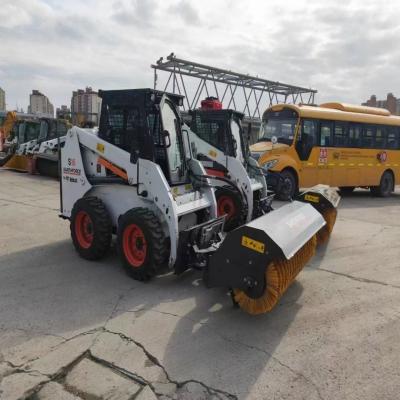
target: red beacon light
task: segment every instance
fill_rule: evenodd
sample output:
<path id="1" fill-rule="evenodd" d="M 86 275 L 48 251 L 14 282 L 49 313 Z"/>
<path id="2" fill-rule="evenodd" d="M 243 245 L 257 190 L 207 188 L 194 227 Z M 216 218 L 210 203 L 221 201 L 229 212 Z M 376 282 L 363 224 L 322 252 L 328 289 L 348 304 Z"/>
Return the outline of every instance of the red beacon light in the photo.
<path id="1" fill-rule="evenodd" d="M 204 109 L 211 109 L 218 110 L 222 109 L 222 102 L 219 101 L 218 98 L 214 97 L 207 97 L 206 99 L 201 101 L 201 108 Z"/>

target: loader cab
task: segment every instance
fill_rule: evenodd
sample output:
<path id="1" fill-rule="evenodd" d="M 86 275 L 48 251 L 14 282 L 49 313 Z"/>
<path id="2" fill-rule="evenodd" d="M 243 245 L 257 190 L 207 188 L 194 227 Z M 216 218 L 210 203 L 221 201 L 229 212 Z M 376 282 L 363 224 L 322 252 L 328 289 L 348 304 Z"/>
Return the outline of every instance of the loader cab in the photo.
<path id="1" fill-rule="evenodd" d="M 102 99 L 102 105 L 99 129 L 99 137 L 130 153 L 132 163 L 137 163 L 139 158 L 151 160 L 159 165 L 170 185 L 176 185 L 188 182 L 187 168 L 181 130 L 181 118 L 178 111 L 184 97 L 150 89 L 131 89 L 123 90 L 99 91 L 99 95 Z"/>
<path id="2" fill-rule="evenodd" d="M 37 140 L 40 132 L 40 125 L 39 121 L 33 120 L 23 120 L 14 125 L 17 129 L 18 144 L 21 144 L 26 143 L 33 140 Z"/>
<path id="3" fill-rule="evenodd" d="M 40 143 L 61 137 L 66 136 L 67 132 L 71 125 L 67 120 L 60 119 L 46 118 L 40 118 L 40 131 L 38 139 L 38 143 Z"/>
<path id="4" fill-rule="evenodd" d="M 220 150 L 229 156 L 237 158 L 244 164 L 248 154 L 248 142 L 242 127 L 242 122 L 244 114 L 233 110 L 227 109 L 204 107 L 204 101 L 202 101 L 202 108 L 191 112 L 191 117 L 190 129 L 194 132 L 202 139 L 216 148 Z M 207 155 L 201 155 L 202 158 L 207 158 Z M 209 100 L 206 98 L 207 104 L 209 104 Z"/>

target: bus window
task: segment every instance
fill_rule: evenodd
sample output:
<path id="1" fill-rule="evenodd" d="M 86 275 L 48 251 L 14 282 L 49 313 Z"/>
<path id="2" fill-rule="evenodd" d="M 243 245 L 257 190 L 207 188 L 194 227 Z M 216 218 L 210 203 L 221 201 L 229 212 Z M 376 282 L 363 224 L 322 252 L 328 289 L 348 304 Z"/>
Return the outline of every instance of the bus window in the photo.
<path id="1" fill-rule="evenodd" d="M 387 145 L 388 149 L 399 149 L 399 128 L 395 127 L 387 127 Z"/>
<path id="2" fill-rule="evenodd" d="M 296 149 L 300 159 L 303 160 L 308 160 L 312 149 L 317 143 L 317 130 L 318 124 L 317 126 L 318 120 L 302 120 L 301 128 L 301 132 L 298 138 L 296 145 Z"/>
<path id="3" fill-rule="evenodd" d="M 272 137 L 276 137 L 278 142 L 290 145 L 293 143 L 294 138 L 296 129 L 297 121 L 297 114 L 291 110 L 285 110 L 278 112 L 268 112 L 264 114 L 263 119 L 260 130 L 260 135 L 258 141 L 271 141 Z"/>
<path id="4" fill-rule="evenodd" d="M 327 147 L 332 146 L 332 138 L 331 140 L 332 134 L 332 123 L 330 122 L 325 121 L 321 121 L 320 130 L 320 146 L 323 146 Z"/>
<path id="5" fill-rule="evenodd" d="M 363 148 L 373 148 L 374 138 L 375 134 L 375 130 L 376 130 L 375 126 L 369 125 L 365 125 L 363 130 L 362 145 Z"/>
<path id="6" fill-rule="evenodd" d="M 385 130 L 386 130 L 384 126 L 377 126 L 376 130 L 375 141 L 375 148 L 380 149 L 385 148 L 385 132 L 386 134 Z"/>
<path id="7" fill-rule="evenodd" d="M 339 122 L 337 121 L 335 122 L 334 135 L 334 141 L 333 145 L 336 147 L 346 147 L 347 145 L 347 124 L 343 122 Z"/>
<path id="8" fill-rule="evenodd" d="M 350 123 L 349 126 L 349 133 L 348 135 L 349 147 L 361 147 L 361 140 L 362 126 L 359 124 Z"/>

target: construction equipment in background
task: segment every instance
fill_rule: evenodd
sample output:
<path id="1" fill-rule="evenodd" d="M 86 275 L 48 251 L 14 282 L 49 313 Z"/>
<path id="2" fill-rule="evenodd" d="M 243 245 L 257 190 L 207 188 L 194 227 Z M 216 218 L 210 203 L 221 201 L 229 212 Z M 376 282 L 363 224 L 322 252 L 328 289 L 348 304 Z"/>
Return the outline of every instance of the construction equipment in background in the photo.
<path id="1" fill-rule="evenodd" d="M 29 148 L 26 152 L 27 155 L 32 158 L 32 171 L 33 173 L 37 172 L 42 175 L 58 178 L 59 174 L 58 162 L 59 158 L 59 149 L 64 145 L 66 133 L 73 125 L 67 120 L 63 119 L 41 118 L 40 123 L 41 121 L 40 133 L 34 145 Z"/>
<path id="2" fill-rule="evenodd" d="M 11 133 L 17 118 L 16 112 L 10 111 L 6 115 L 0 127 L 0 166 L 3 166 L 7 162 L 10 157 L 11 151 L 10 147 L 12 146 L 12 139 L 10 136 Z"/>
<path id="3" fill-rule="evenodd" d="M 36 141 L 40 131 L 40 123 L 37 118 L 28 116 L 18 117 L 20 116 L 15 116 L 10 119 L 8 134 L 9 133 L 7 140 L 6 139 L 7 150 L 3 155 L 0 161 L 2 167 L 19 171 L 29 171 L 29 161 L 25 154 L 27 149 L 31 147 Z"/>
<path id="4" fill-rule="evenodd" d="M 183 131 L 189 138 L 194 157 L 201 161 L 208 175 L 212 177 L 213 183 L 217 185 L 216 193 L 218 216 L 226 215 L 225 228 L 229 230 L 271 211 L 271 205 L 274 195 L 268 195 L 266 179 L 268 165 L 262 169 L 255 159 L 251 157 L 247 136 L 242 127 L 243 114 L 233 110 L 224 110 L 220 101 L 213 97 L 209 97 L 201 102 L 201 108 L 191 111 L 190 129 L 184 127 Z M 297 200 L 310 203 L 322 214 L 327 224 L 317 233 L 318 243 L 322 243 L 326 241 L 332 230 L 336 220 L 339 197 L 336 190 L 325 186 L 319 185 L 312 188 L 296 197 Z"/>
<path id="5" fill-rule="evenodd" d="M 58 177 L 58 146 L 62 145 L 67 131 L 72 125 L 66 120 L 42 117 L 36 118 L 19 118 L 15 116 L 13 120 L 10 119 L 8 133 L 7 151 L 3 159 L 3 167 L 19 171 L 34 173 L 38 172 L 43 175 Z"/>
<path id="6" fill-rule="evenodd" d="M 136 280 L 147 280 L 158 274 L 166 263 L 177 275 L 190 268 L 200 268 L 203 272 L 203 279 L 208 287 L 226 287 L 232 289 L 234 299 L 247 313 L 258 314 L 271 310 L 314 253 L 316 246 L 316 235 L 326 223 L 321 214 L 309 204 L 295 201 L 239 227 L 226 234 L 222 231 L 226 216 L 218 216 L 214 188 L 201 162 L 194 158 L 189 138 L 182 131 L 182 121 L 179 110 L 183 97 L 149 89 L 98 91 L 103 103 L 98 136 L 74 126 L 67 134 L 65 144 L 61 151 L 60 207 L 61 217 L 69 220 L 73 245 L 83 258 L 94 260 L 104 257 L 110 247 L 113 233 L 117 235 L 117 248 L 127 272 Z"/>

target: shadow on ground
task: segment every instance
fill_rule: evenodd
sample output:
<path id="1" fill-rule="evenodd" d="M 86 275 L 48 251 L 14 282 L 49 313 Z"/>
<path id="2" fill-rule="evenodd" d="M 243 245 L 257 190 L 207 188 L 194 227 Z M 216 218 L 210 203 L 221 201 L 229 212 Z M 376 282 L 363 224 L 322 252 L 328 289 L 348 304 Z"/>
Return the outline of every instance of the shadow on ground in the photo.
<path id="1" fill-rule="evenodd" d="M 127 334 L 144 345 L 149 352 L 158 358 L 171 376 L 177 380 L 196 379 L 218 388 L 223 381 L 225 389 L 230 386 L 230 393 L 243 394 L 249 391 L 272 358 L 275 369 L 280 363 L 273 358 L 274 351 L 284 337 L 300 306 L 297 301 L 303 290 L 300 283 L 295 282 L 284 296 L 280 303 L 271 313 L 255 317 L 250 316 L 233 306 L 226 290 L 204 288 L 201 279 L 201 272 L 189 271 L 178 277 L 169 273 L 145 284 L 131 280 L 121 268 L 118 258 L 114 252 L 101 262 L 90 262 L 77 257 L 70 240 L 56 243 L 0 257 L 0 345 L 3 349 L 9 344 L 1 338 L 6 332 L 26 331 L 26 336 L 20 338 L 21 342 L 43 334 L 63 335 L 67 332 L 89 329 L 95 326 L 115 328 L 113 321 L 121 320 L 118 331 Z M 13 341 L 10 345 L 20 344 Z"/>

